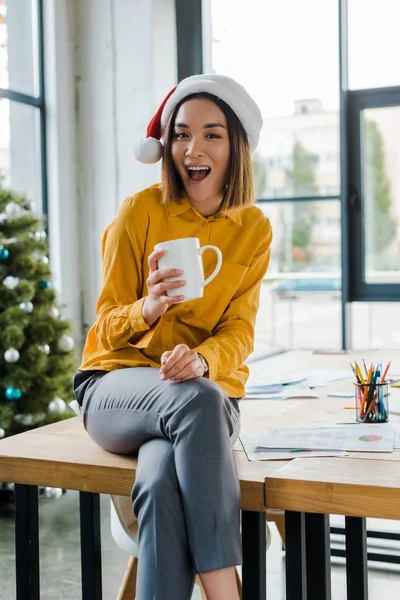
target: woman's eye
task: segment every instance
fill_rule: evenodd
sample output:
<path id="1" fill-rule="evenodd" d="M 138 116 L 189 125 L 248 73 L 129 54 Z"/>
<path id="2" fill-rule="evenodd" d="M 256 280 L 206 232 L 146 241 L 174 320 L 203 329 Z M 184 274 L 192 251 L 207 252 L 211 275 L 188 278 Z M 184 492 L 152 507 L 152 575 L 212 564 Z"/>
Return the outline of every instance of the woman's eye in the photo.
<path id="1" fill-rule="evenodd" d="M 187 134 L 183 132 L 175 132 L 174 137 L 175 135 L 175 139 L 184 139 L 182 138 L 187 137 Z"/>
<path id="2" fill-rule="evenodd" d="M 209 133 L 208 135 L 207 133 L 207 137 L 213 139 L 220 139 L 218 138 L 222 137 L 217 134 L 213 133 Z"/>

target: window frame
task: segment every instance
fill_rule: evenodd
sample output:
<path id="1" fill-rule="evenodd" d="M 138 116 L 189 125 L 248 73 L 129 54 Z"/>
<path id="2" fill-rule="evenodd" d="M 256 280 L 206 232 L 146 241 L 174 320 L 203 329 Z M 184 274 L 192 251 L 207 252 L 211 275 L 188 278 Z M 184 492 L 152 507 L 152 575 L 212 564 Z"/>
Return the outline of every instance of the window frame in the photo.
<path id="1" fill-rule="evenodd" d="M 348 178 L 349 192 L 347 201 L 348 223 L 347 237 L 349 241 L 348 274 L 348 302 L 359 301 L 384 302 L 400 301 L 400 284 L 392 283 L 368 283 L 364 281 L 365 265 L 362 187 L 362 136 L 361 123 L 362 111 L 369 108 L 395 107 L 400 106 L 400 85 L 387 88 L 378 88 L 363 90 L 348 91 L 348 153 L 347 157 L 348 167 Z"/>
<path id="2" fill-rule="evenodd" d="M 40 125 L 39 130 L 40 166 L 41 192 L 41 214 L 47 218 L 48 212 L 47 168 L 46 139 L 45 89 L 44 72 L 44 35 L 43 30 L 44 26 L 43 19 L 43 0 L 36 0 L 36 6 L 32 6 L 36 13 L 38 37 L 37 41 L 38 45 L 38 95 L 36 96 L 19 92 L 12 89 L 0 88 L 0 98 L 30 106 L 38 109 L 39 113 L 39 121 Z M 47 229 L 47 219 L 45 219 L 46 227 Z"/>

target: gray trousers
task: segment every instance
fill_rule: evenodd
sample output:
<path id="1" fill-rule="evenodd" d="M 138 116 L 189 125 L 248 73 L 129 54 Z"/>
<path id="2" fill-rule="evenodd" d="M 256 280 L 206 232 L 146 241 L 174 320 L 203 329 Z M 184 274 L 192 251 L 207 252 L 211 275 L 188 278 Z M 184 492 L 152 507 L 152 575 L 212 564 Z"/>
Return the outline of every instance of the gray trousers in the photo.
<path id="1" fill-rule="evenodd" d="M 217 384 L 204 378 L 198 378 L 185 382 L 160 381 L 159 369 L 149 368 L 126 368 L 113 371 L 93 381 L 86 389 L 82 403 L 84 424 L 90 438 L 107 450 L 121 454 L 138 453 L 138 467 L 132 493 L 133 509 L 139 524 L 139 556 L 137 586 L 137 600 L 187 600 L 191 597 L 195 574 L 241 564 L 240 511 L 240 489 L 233 456 L 232 446 L 239 433 L 240 419 L 238 401 L 227 396 Z"/>

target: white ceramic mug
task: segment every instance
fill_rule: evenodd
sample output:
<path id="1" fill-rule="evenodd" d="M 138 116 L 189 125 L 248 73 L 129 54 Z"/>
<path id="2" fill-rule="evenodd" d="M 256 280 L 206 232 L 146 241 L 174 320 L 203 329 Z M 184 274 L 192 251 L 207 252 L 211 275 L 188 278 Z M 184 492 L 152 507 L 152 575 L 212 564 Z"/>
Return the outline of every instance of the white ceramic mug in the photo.
<path id="1" fill-rule="evenodd" d="M 175 296 L 184 295 L 184 301 L 192 300 L 203 297 L 204 287 L 213 280 L 218 273 L 222 265 L 222 255 L 220 249 L 212 245 L 206 245 L 200 248 L 200 242 L 199 238 L 181 238 L 156 244 L 155 250 L 166 250 L 166 254 L 158 260 L 158 265 L 159 269 L 180 269 L 184 271 L 182 276 L 164 279 L 167 281 L 186 280 L 187 283 L 182 288 L 175 288 L 168 291 L 168 296 Z M 204 271 L 202 259 L 202 254 L 206 249 L 211 249 L 215 251 L 217 255 L 217 264 L 212 274 L 204 281 Z"/>

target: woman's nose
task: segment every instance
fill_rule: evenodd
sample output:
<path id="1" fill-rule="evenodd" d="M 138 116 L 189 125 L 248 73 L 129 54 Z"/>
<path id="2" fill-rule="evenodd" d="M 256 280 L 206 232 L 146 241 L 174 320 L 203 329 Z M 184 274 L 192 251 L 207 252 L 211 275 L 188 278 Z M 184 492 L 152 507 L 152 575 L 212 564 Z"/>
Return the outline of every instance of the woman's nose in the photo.
<path id="1" fill-rule="evenodd" d="M 191 156 L 200 156 L 204 154 L 204 150 L 203 148 L 202 141 L 195 137 L 191 137 L 193 138 L 189 139 L 188 144 L 186 150 L 186 155 Z"/>

